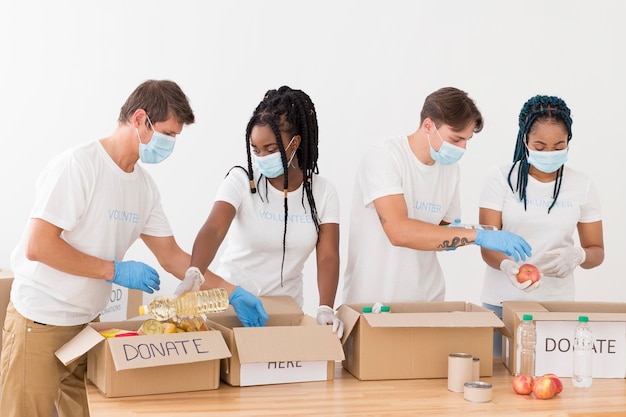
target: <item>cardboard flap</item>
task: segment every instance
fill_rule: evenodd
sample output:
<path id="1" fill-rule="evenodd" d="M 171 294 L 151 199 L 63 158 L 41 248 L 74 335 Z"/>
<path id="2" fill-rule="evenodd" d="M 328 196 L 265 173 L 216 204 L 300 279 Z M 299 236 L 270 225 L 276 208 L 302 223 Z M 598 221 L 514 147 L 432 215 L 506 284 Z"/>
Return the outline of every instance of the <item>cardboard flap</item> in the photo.
<path id="1" fill-rule="evenodd" d="M 90 326 L 86 326 L 81 332 L 55 352 L 55 355 L 65 366 L 78 358 L 100 342 L 104 341 L 104 337 L 96 330 Z"/>
<path id="2" fill-rule="evenodd" d="M 492 312 L 488 311 L 480 312 L 453 311 L 449 312 L 433 312 L 411 313 L 375 314 L 363 314 L 364 318 L 371 327 L 398 327 L 402 328 L 411 327 L 432 327 L 441 328 L 464 327 L 470 328 L 483 327 L 504 327 L 504 323 Z"/>
<path id="3" fill-rule="evenodd" d="M 116 370 L 132 369 L 204 361 L 224 358 L 232 356 L 220 331 L 200 331 L 196 332 L 177 333 L 158 335 L 148 335 L 107 339 Z"/>
<path id="4" fill-rule="evenodd" d="M 286 326 L 276 326 L 237 328 L 233 329 L 241 364 L 281 361 L 313 361 L 344 360 L 344 353 L 340 341 L 332 331 L 332 326 L 322 326 L 316 325 Z"/>
<path id="5" fill-rule="evenodd" d="M 360 312 L 351 307 L 347 305 L 341 305 L 337 310 L 336 316 L 343 322 L 344 326 L 344 333 L 342 339 L 342 345 L 348 340 L 349 336 L 354 328 L 360 316 Z"/>
<path id="6" fill-rule="evenodd" d="M 304 313 L 292 297 L 288 296 L 263 296 L 258 298 L 260 299 L 269 318 L 267 322 L 267 326 L 288 326 L 297 325 L 302 319 Z M 230 328 L 244 327 L 238 318 L 231 305 L 229 308 L 223 312 L 216 314 L 207 314 L 207 320 L 221 325 Z"/>

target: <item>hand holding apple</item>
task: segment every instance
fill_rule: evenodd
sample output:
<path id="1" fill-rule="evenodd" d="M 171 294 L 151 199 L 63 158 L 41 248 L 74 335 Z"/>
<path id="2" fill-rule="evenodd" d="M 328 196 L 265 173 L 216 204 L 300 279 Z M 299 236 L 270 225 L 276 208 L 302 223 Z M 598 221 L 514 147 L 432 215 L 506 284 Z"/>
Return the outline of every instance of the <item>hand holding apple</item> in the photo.
<path id="1" fill-rule="evenodd" d="M 526 263 L 518 267 L 519 271 L 516 276 L 518 282 L 523 283 L 530 280 L 531 285 L 539 281 L 541 277 L 541 274 L 538 268 L 532 264 Z"/>
<path id="2" fill-rule="evenodd" d="M 522 273 L 522 266 L 530 264 L 525 264 L 521 266 L 514 262 L 508 259 L 504 259 L 500 265 L 500 269 L 507 277 L 513 286 L 521 290 L 528 292 L 536 289 L 541 285 L 541 281 L 537 280 L 534 282 L 528 278 L 521 282 L 518 279 L 518 275 Z M 541 277 L 541 273 L 537 270 L 538 276 Z M 532 264 L 531 266 L 536 269 Z"/>

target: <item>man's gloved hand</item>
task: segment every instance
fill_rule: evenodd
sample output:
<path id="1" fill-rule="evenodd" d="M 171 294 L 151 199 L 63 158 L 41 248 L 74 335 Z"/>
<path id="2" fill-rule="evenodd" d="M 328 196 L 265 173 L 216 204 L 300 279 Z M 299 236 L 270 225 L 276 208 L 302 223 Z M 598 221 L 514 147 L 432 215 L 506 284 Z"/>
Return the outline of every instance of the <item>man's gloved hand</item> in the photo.
<path id="1" fill-rule="evenodd" d="M 564 278 L 573 272 L 576 267 L 583 263 L 586 259 L 586 251 L 581 247 L 563 247 L 548 251 L 545 255 L 554 256 L 554 259 L 547 263 L 542 269 L 542 273 L 551 277 Z"/>
<path id="2" fill-rule="evenodd" d="M 528 292 L 532 291 L 540 287 L 542 283 L 540 279 L 534 283 L 530 280 L 520 283 L 517 279 L 517 275 L 519 272 L 519 266 L 514 262 L 505 258 L 500 265 L 500 269 L 508 278 L 512 285 L 521 290 Z"/>
<path id="3" fill-rule="evenodd" d="M 531 246 L 521 237 L 513 233 L 507 231 L 493 230 L 476 229 L 476 245 L 492 250 L 500 251 L 514 258 L 516 262 L 521 259 L 522 261 L 531 256 Z"/>
<path id="4" fill-rule="evenodd" d="M 323 305 L 318 307 L 316 319 L 319 325 L 332 325 L 332 331 L 337 334 L 337 337 L 340 338 L 343 336 L 344 325 L 342 321 L 336 317 L 332 308 L 328 306 Z"/>
<path id="5" fill-rule="evenodd" d="M 201 285 L 204 283 L 205 279 L 201 271 L 196 267 L 189 267 L 186 272 L 184 278 L 182 281 L 177 287 L 175 291 L 174 296 L 176 298 L 183 294 L 187 292 L 195 291 L 199 290 Z"/>
<path id="6" fill-rule="evenodd" d="M 160 283 L 159 276 L 155 269 L 141 262 L 133 261 L 127 261 L 121 262 L 113 261 L 115 269 L 113 279 L 108 281 L 124 287 L 141 290 L 148 293 L 152 293 L 160 288 Z"/>
<path id="7" fill-rule="evenodd" d="M 246 327 L 258 327 L 265 326 L 266 322 L 269 318 L 260 300 L 255 296 L 238 285 L 229 298 L 229 302 L 233 307 L 241 323 Z"/>

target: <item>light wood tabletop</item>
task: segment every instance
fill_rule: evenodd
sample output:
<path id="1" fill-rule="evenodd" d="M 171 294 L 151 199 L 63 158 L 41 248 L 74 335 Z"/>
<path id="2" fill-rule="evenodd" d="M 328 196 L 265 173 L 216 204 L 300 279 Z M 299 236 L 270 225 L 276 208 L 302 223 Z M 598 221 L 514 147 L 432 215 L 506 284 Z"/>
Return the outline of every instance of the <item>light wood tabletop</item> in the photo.
<path id="1" fill-rule="evenodd" d="M 523 416 L 527 417 L 592 416 L 626 416 L 626 379 L 594 379 L 592 387 L 584 389 L 574 388 L 570 378 L 563 378 L 564 391 L 551 400 L 542 400 L 515 394 L 511 385 L 512 377 L 501 362 L 495 361 L 493 377 L 484 377 L 480 380 L 493 384 L 492 401 L 482 403 L 475 403 L 464 400 L 464 394 L 447 391 L 447 379 L 388 380 L 382 381 L 360 381 L 336 364 L 335 379 L 331 381 L 243 387 L 233 387 L 222 382 L 217 390 L 130 397 L 104 398 L 93 384 L 88 383 L 87 387 L 91 417 L 162 416 L 174 417 L 193 416 L 236 416 L 241 417 L 264 416 L 410 416 L 420 415 L 431 416 Z"/>

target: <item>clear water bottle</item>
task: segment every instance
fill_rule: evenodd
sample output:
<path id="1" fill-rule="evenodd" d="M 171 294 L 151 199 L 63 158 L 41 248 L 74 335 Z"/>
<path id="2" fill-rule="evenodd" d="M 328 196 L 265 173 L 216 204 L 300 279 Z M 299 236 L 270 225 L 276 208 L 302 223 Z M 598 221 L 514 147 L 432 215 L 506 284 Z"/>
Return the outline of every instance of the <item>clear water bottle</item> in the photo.
<path id="1" fill-rule="evenodd" d="M 518 327 L 517 332 L 517 370 L 516 374 L 521 374 L 535 376 L 535 359 L 536 337 L 536 330 L 532 315 L 524 313 L 522 321 Z"/>
<path id="2" fill-rule="evenodd" d="M 162 321 L 167 320 L 175 316 L 186 316 L 193 317 L 208 313 L 217 313 L 223 311 L 228 308 L 229 304 L 228 294 L 226 290 L 222 288 L 215 288 L 215 289 L 196 291 L 184 293 L 179 298 L 156 297 L 147 305 L 143 305 L 139 307 L 139 314 L 144 315 L 149 314 L 154 318 Z"/>
<path id="3" fill-rule="evenodd" d="M 574 334 L 573 355 L 573 367 L 572 382 L 575 387 L 583 388 L 590 387 L 592 383 L 593 345 L 594 339 L 591 329 L 589 325 L 587 316 L 579 316 L 579 320 Z"/>

